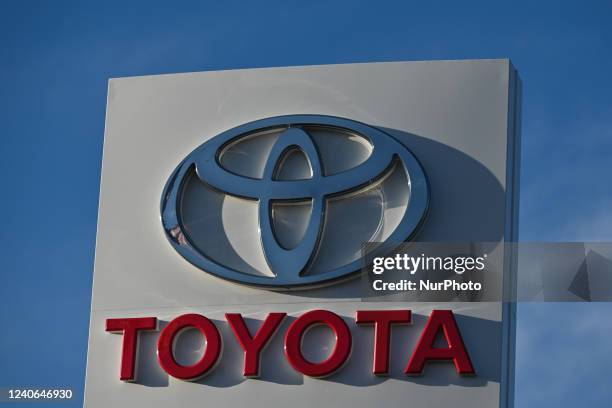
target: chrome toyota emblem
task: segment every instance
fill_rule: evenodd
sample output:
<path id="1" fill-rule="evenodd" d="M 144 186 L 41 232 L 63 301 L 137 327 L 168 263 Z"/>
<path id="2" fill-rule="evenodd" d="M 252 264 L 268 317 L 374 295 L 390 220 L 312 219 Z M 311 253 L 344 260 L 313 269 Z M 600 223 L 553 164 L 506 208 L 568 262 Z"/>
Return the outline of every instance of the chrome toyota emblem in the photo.
<path id="1" fill-rule="evenodd" d="M 162 221 L 169 242 L 185 259 L 206 272 L 234 282 L 274 289 L 289 289 L 325 285 L 350 276 L 363 266 L 361 248 L 363 242 L 399 243 L 413 238 L 427 214 L 429 198 L 428 184 L 422 167 L 409 149 L 385 132 L 362 123 L 338 117 L 315 115 L 288 115 L 254 121 L 226 131 L 202 144 L 186 157 L 173 172 L 164 188 L 161 204 Z"/>

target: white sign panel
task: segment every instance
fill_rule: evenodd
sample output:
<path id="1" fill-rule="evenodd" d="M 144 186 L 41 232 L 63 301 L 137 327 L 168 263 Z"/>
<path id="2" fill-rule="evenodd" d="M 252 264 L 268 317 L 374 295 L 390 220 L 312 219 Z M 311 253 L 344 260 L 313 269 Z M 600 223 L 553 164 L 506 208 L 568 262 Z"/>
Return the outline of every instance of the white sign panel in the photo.
<path id="1" fill-rule="evenodd" d="M 514 308 L 503 301 L 476 302 L 410 302 L 364 292 L 360 278 L 364 242 L 491 242 L 485 285 L 500 295 L 513 290 L 511 258 L 502 245 L 517 237 L 520 81 L 508 60 L 481 60 L 357 64 L 223 71 L 112 79 L 109 84 L 85 397 L 86 407 L 250 406 L 336 407 L 409 406 L 495 407 L 511 405 L 514 337 Z"/>

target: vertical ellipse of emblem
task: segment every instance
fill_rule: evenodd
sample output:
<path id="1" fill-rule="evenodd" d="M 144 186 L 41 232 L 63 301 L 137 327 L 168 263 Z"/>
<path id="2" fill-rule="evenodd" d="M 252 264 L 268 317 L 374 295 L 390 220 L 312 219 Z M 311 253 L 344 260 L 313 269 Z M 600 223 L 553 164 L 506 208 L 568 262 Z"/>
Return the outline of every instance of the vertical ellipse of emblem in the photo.
<path id="1" fill-rule="evenodd" d="M 275 272 L 277 278 L 287 284 L 298 281 L 300 275 L 308 265 L 316 250 L 316 246 L 324 218 L 324 198 L 322 193 L 315 190 L 306 192 L 303 199 L 312 201 L 312 208 L 309 221 L 302 239 L 294 248 L 287 249 L 280 245 L 274 233 L 273 221 L 273 197 L 269 197 L 264 193 L 260 198 L 259 217 L 262 245 L 265 257 L 271 270 Z M 303 130 L 299 128 L 289 128 L 281 134 L 272 149 L 266 163 L 263 178 L 267 182 L 280 183 L 284 180 L 275 180 L 280 165 L 288 150 L 299 149 L 305 156 L 310 164 L 312 179 L 318 179 L 322 177 L 323 172 L 319 157 L 319 153 L 309 135 Z"/>

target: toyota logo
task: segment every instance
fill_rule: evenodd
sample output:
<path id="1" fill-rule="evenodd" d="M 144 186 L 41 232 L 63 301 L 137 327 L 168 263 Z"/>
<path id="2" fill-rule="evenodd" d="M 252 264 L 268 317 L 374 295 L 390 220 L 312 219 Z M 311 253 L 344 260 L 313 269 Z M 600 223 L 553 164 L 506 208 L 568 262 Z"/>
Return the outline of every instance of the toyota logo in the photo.
<path id="1" fill-rule="evenodd" d="M 363 265 L 362 243 L 368 241 L 396 244 L 413 238 L 424 219 L 428 209 L 429 193 L 425 172 L 410 150 L 390 135 L 377 128 L 345 118 L 316 115 L 289 115 L 263 119 L 245 124 L 219 134 L 198 147 L 181 162 L 167 181 L 161 200 L 162 221 L 169 243 L 188 261 L 206 272 L 237 283 L 279 290 L 326 285 L 353 276 Z M 341 218 L 345 224 L 340 225 L 333 218 Z M 251 223 L 246 217 L 250 214 L 256 218 Z M 234 209 L 239 205 L 244 206 L 244 211 Z"/>

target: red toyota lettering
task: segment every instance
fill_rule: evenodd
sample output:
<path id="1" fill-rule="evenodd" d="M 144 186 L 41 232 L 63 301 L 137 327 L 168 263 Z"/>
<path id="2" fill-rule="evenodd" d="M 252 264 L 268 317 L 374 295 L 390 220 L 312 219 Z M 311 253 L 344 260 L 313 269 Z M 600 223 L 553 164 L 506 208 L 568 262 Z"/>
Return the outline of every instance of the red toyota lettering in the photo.
<path id="1" fill-rule="evenodd" d="M 199 379 L 208 373 L 215 365 L 219 358 L 222 347 L 222 339 L 216 327 L 210 320 L 203 316 L 198 314 L 185 314 L 171 321 L 162 331 L 159 337 L 158 344 L 158 359 L 161 366 L 169 375 L 179 379 L 191 381 Z M 173 345 L 175 339 L 184 329 L 194 328 L 200 331 L 206 339 L 206 348 L 200 360 L 194 364 L 189 366 L 180 365 L 176 360 L 173 353 Z"/>
<path id="2" fill-rule="evenodd" d="M 236 313 L 229 313 L 225 315 L 231 328 L 239 343 L 244 351 L 244 366 L 243 375 L 246 377 L 259 377 L 260 357 L 262 351 L 278 328 L 287 313 L 270 313 L 252 338 L 241 315 Z"/>
<path id="3" fill-rule="evenodd" d="M 136 380 L 136 360 L 138 337 L 138 332 L 144 330 L 157 330 L 157 321 L 156 317 L 145 317 L 141 318 L 118 318 L 106 320 L 106 331 L 114 333 L 123 333 L 123 339 L 120 374 L 120 380 L 130 382 Z"/>
<path id="4" fill-rule="evenodd" d="M 375 335 L 374 346 L 373 371 L 374 375 L 388 375 L 389 369 L 390 342 L 391 338 L 391 324 L 407 324 L 411 323 L 411 310 L 369 310 L 367 311 L 357 311 L 356 320 L 356 324 L 374 324 Z"/>
<path id="5" fill-rule="evenodd" d="M 332 374 L 342 366 L 346 361 L 351 351 L 352 345 L 352 339 L 350 330 L 342 318 L 332 312 L 323 310 L 315 310 L 306 313 L 301 316 L 291 324 L 286 334 L 285 341 L 285 353 L 288 360 L 295 370 L 303 374 L 314 377 L 324 377 Z M 303 337 L 308 328 L 316 325 L 327 325 L 333 330 L 336 340 L 334 348 L 331 354 L 325 361 L 318 363 L 314 363 L 309 361 L 303 356 L 301 346 Z"/>
<path id="6" fill-rule="evenodd" d="M 469 356 L 466 349 L 453 314 L 451 310 L 433 310 L 410 360 L 406 368 L 405 373 L 409 375 L 421 375 L 424 369 L 426 362 L 430 360 L 452 360 L 458 373 L 464 375 L 474 375 L 475 371 L 473 367 Z M 434 347 L 434 341 L 440 329 L 442 328 L 448 347 L 444 348 Z"/>

